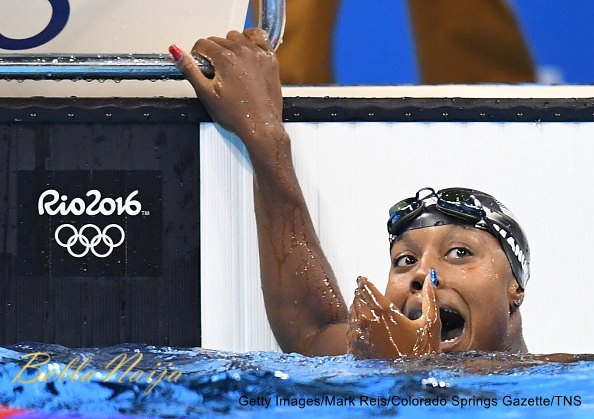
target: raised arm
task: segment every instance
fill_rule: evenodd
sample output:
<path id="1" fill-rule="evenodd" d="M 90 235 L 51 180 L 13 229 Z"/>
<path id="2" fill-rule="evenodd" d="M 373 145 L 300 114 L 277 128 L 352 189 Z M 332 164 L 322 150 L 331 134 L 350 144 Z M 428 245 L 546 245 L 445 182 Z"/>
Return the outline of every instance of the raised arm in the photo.
<path id="1" fill-rule="evenodd" d="M 246 146 L 254 169 L 254 191 L 262 286 L 268 318 L 278 343 L 284 351 L 313 355 L 342 354 L 347 351 L 347 307 L 337 285 L 334 274 L 321 248 L 293 167 L 290 140 L 282 124 L 282 97 L 278 71 L 278 63 L 264 32 L 257 30 L 248 30 L 243 33 L 232 31 L 224 38 L 213 37 L 199 40 L 191 51 L 207 58 L 214 65 L 215 77 L 209 80 L 202 74 L 188 54 L 173 45 L 170 51 L 212 118 L 226 129 L 238 135 Z"/>

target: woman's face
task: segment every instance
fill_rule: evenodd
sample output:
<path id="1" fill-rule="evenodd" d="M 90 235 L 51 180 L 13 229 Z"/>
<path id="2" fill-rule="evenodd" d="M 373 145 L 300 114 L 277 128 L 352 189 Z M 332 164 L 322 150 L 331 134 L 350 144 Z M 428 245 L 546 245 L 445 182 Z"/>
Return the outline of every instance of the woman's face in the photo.
<path id="1" fill-rule="evenodd" d="M 510 342 L 517 337 L 511 336 L 510 319 L 511 290 L 516 291 L 518 287 L 504 252 L 497 240 L 489 233 L 472 227 L 466 228 L 454 224 L 410 230 L 401 235 L 391 248 L 392 261 L 386 295 L 408 318 L 415 319 L 421 316 L 421 291 L 423 283 L 431 268 L 436 270 L 439 282 L 437 293 L 442 324 L 441 351 L 465 351 L 469 350 L 502 351 L 509 350 Z"/>

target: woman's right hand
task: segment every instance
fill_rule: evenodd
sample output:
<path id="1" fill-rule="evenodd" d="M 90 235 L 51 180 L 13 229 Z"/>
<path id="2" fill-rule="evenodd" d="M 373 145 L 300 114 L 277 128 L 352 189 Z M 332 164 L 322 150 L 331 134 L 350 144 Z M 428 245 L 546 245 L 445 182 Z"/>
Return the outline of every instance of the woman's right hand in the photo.
<path id="1" fill-rule="evenodd" d="M 422 289 L 422 316 L 415 320 L 410 320 L 399 311 L 393 303 L 389 300 L 366 278 L 362 277 L 358 278 L 358 286 L 349 316 L 349 327 L 347 332 L 348 352 L 359 358 L 382 358 L 393 359 L 405 356 L 417 356 L 440 351 L 441 333 L 441 323 L 436 293 L 428 274 Z"/>
<path id="2" fill-rule="evenodd" d="M 174 45 L 170 46 L 170 51 L 178 66 L 194 88 L 199 98 L 213 119 L 226 129 L 240 136 L 250 151 L 258 147 L 258 143 L 266 134 L 283 132 L 282 121 L 282 97 L 278 61 L 270 45 L 266 32 L 258 29 L 248 29 L 242 33 L 235 31 L 228 32 L 226 38 L 212 37 L 198 40 L 192 49 L 192 53 L 200 55 L 207 59 L 214 68 L 215 74 L 213 79 L 207 78 L 200 70 L 192 56 Z"/>

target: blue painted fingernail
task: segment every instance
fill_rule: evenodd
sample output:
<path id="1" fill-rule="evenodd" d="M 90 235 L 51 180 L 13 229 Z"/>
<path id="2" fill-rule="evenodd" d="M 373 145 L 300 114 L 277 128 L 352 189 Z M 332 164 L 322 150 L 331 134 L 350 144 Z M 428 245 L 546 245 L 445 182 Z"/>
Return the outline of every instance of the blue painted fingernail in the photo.
<path id="1" fill-rule="evenodd" d="M 438 286 L 439 284 L 439 280 L 438 282 L 437 275 L 435 269 L 431 268 L 430 271 L 430 276 L 431 282 L 433 286 Z"/>

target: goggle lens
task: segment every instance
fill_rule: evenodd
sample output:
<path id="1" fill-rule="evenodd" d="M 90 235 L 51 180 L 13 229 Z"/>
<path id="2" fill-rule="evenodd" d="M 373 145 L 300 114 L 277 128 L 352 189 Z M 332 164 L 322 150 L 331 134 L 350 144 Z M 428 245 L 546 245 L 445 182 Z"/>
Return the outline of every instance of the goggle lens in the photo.
<path id="1" fill-rule="evenodd" d="M 459 189 L 446 189 L 438 193 L 438 206 L 448 212 L 478 220 L 485 216 L 485 212 L 482 205 L 479 200 L 475 198 L 471 191 Z"/>
<path id="2" fill-rule="evenodd" d="M 418 212 L 422 205 L 422 201 L 419 201 L 415 198 L 410 198 L 400 201 L 391 207 L 389 211 L 390 218 L 388 222 L 388 230 L 391 234 L 397 230 L 397 226 L 405 220 L 411 218 L 414 214 Z"/>
<path id="3" fill-rule="evenodd" d="M 409 198 L 401 201 L 395 204 L 390 208 L 389 212 L 390 216 L 401 213 L 409 213 L 417 209 L 420 204 L 418 200 L 414 198 Z"/>

